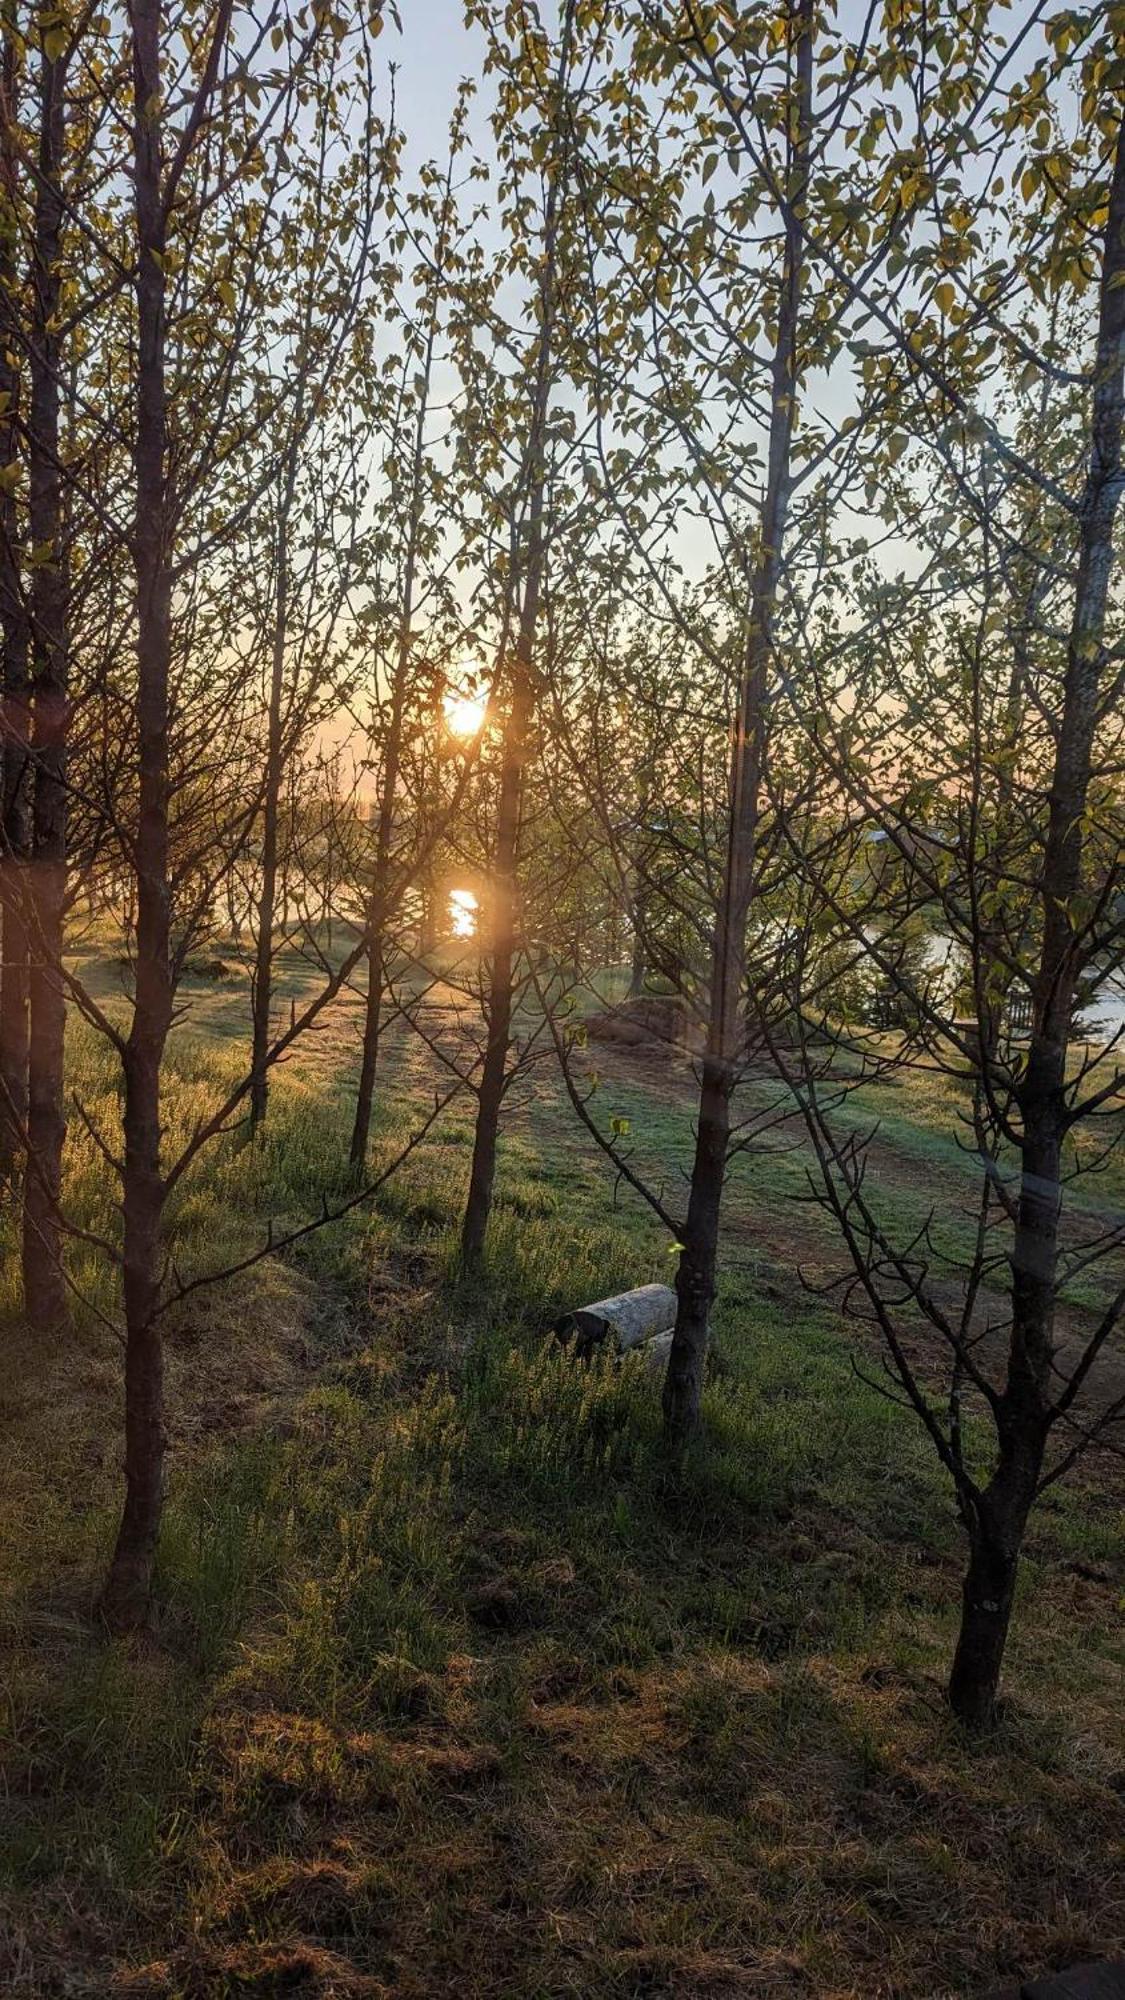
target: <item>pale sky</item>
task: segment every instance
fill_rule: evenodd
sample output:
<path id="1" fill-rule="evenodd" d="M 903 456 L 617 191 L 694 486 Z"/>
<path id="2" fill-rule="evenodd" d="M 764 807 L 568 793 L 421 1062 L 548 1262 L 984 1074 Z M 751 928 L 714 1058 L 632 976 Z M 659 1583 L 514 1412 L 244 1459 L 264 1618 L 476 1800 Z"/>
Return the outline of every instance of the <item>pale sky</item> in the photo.
<path id="1" fill-rule="evenodd" d="M 463 0 L 398 0 L 403 26 L 401 35 L 389 21 L 378 46 L 382 62 L 398 64 L 396 84 L 398 118 L 407 136 L 410 154 L 421 157 L 441 155 L 457 84 L 464 75 L 479 77 L 483 44 L 480 34 L 465 27 Z"/>

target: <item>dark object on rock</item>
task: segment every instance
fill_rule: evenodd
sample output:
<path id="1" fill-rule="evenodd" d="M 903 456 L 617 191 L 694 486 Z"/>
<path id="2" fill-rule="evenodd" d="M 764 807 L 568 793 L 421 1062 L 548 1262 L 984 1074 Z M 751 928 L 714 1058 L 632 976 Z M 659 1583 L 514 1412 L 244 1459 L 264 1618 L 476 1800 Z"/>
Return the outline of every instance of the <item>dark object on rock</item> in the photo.
<path id="1" fill-rule="evenodd" d="M 560 1316 L 554 1323 L 554 1333 L 565 1344 L 573 1340 L 579 1357 L 586 1358 L 594 1347 L 608 1341 L 618 1353 L 624 1353 L 658 1336 L 670 1334 L 676 1320 L 677 1295 L 669 1285 L 649 1284 L 602 1300 Z"/>

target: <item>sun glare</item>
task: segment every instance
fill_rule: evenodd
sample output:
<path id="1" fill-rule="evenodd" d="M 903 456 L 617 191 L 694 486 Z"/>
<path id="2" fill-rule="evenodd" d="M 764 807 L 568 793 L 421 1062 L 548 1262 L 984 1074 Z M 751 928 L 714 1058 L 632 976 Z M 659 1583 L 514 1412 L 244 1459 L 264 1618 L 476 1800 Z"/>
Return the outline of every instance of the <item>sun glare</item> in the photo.
<path id="1" fill-rule="evenodd" d="M 446 725 L 453 734 L 467 738 L 477 735 L 483 727 L 486 716 L 486 703 L 482 700 L 450 690 L 444 697 L 444 708 Z"/>
<path id="2" fill-rule="evenodd" d="M 449 897 L 449 913 L 451 933 L 454 938 L 469 939 L 476 935 L 478 903 L 474 893 L 469 890 L 452 890 Z"/>

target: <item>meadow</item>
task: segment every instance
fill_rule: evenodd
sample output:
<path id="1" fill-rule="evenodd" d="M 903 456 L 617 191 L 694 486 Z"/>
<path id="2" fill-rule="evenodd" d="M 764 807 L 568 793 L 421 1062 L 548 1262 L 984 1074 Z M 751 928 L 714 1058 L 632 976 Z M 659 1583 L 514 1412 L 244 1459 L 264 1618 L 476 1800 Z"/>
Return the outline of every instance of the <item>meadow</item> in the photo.
<path id="1" fill-rule="evenodd" d="M 1125 594 L 1125 7 L 779 0 L 204 0 L 22 9 L 9 0 L 0 43 L 0 2000 L 996 2000 L 1044 1972 L 1125 1954 Z M 558 1333 L 584 1304 L 661 1279 L 668 1354 L 579 1354 Z"/>
<path id="2" fill-rule="evenodd" d="M 585 1139 L 545 1063 L 508 1120 L 485 1269 L 467 1281 L 455 1254 L 472 1121 L 460 1102 L 371 1204 L 177 1309 L 167 1327 L 173 1464 L 152 1631 L 109 1641 L 89 1613 L 115 1525 L 120 1357 L 107 1282 L 79 1245 L 71 1269 L 85 1300 L 71 1337 L 45 1350 L 5 1304 L 5 1426 L 0 1980 L 12 1995 L 514 1995 L 803 1995 L 839 2000 L 947 2000 L 1125 1945 L 1125 1493 L 1118 1461 L 1103 1458 L 1044 1501 L 1029 1540 L 997 1731 L 973 1742 L 950 1717 L 942 1687 L 956 1627 L 962 1550 L 951 1497 L 916 1423 L 878 1390 L 878 1363 L 829 1302 L 806 1288 L 839 1262 L 828 1222 L 799 1202 L 807 1159 L 792 1132 L 734 1167 L 702 1441 L 674 1474 L 661 1451 L 658 1384 L 639 1360 L 579 1367 L 549 1337 L 555 1313 L 620 1286 L 668 1276 L 671 1244 Z M 187 1273 L 236 1257 L 348 1186 L 345 1161 L 356 1019 L 346 1007 L 278 1073 L 262 1137 L 228 1136 L 176 1198 L 177 1255 Z M 959 1171 L 948 1083 L 883 1091 L 879 1170 L 905 1218 L 938 1197 L 955 1239 Z M 245 988 L 201 971 L 171 1046 L 168 1123 L 186 1131 L 240 1061 Z M 659 1066 L 607 1060 L 601 1095 L 672 1185 L 691 1147 L 691 1100 Z M 428 1102 L 433 1081 L 416 1045 L 395 1034 L 383 1054 L 376 1153 L 389 1159 Z M 113 1228 L 100 1158 L 72 1123 L 66 1194 L 73 1214 Z M 70 1048 L 75 1091 L 110 1119 L 113 1078 L 80 1024 Z M 286 964 L 281 998 L 304 978 L 296 958 Z"/>

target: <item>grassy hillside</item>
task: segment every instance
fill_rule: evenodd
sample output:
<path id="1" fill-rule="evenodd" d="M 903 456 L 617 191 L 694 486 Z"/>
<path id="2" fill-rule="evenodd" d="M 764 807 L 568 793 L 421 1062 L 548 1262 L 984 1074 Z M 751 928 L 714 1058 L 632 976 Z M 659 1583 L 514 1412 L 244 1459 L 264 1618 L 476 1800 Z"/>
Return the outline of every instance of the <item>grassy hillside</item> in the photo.
<path id="1" fill-rule="evenodd" d="M 639 1364 L 578 1370 L 543 1337 L 563 1305 L 669 1271 L 667 1240 L 591 1159 L 545 1070 L 507 1139 L 486 1277 L 466 1287 L 453 1256 L 472 1126 L 460 1107 L 372 1207 L 184 1306 L 169 1324 L 175 1451 L 155 1631 L 142 1645 L 106 1644 L 86 1615 L 115 1522 L 120 1364 L 103 1276 L 80 1257 L 76 1336 L 47 1353 L 6 1316 L 5 1427 L 0 1984 L 14 1994 L 253 1995 L 822 1995 L 844 2000 L 983 1993 L 1001 1977 L 1125 1945 L 1125 1518 L 1110 1467 L 1042 1509 L 1024 1573 L 999 1734 L 978 1747 L 960 1737 L 941 1699 L 957 1609 L 960 1545 L 949 1497 L 915 1425 L 856 1371 L 854 1336 L 799 1288 L 795 1263 L 825 1269 L 834 1247 L 813 1211 L 788 1207 L 804 1163 L 780 1141 L 734 1188 L 704 1445 L 674 1481 L 658 1451 L 658 1387 Z M 264 1144 L 228 1140 L 181 1195 L 183 1269 L 208 1269 L 306 1212 L 310 1191 L 343 1190 L 350 1026 L 341 1020 L 277 1080 Z M 239 996 L 201 991 L 195 1017 L 179 1035 L 172 1119 L 188 1126 L 231 1068 Z M 947 1168 L 944 1108 L 897 1091 L 881 1172 L 906 1214 Z M 637 1069 L 603 1087 L 670 1184 L 691 1140 L 687 1100 Z M 390 1157 L 429 1089 L 416 1053 L 390 1050 L 378 1145 Z M 70 1196 L 82 1215 L 112 1229 L 111 1191 L 95 1148 L 73 1135 Z M 79 1093 L 113 1116 L 98 1055 L 80 1035 L 74 1051 Z"/>

